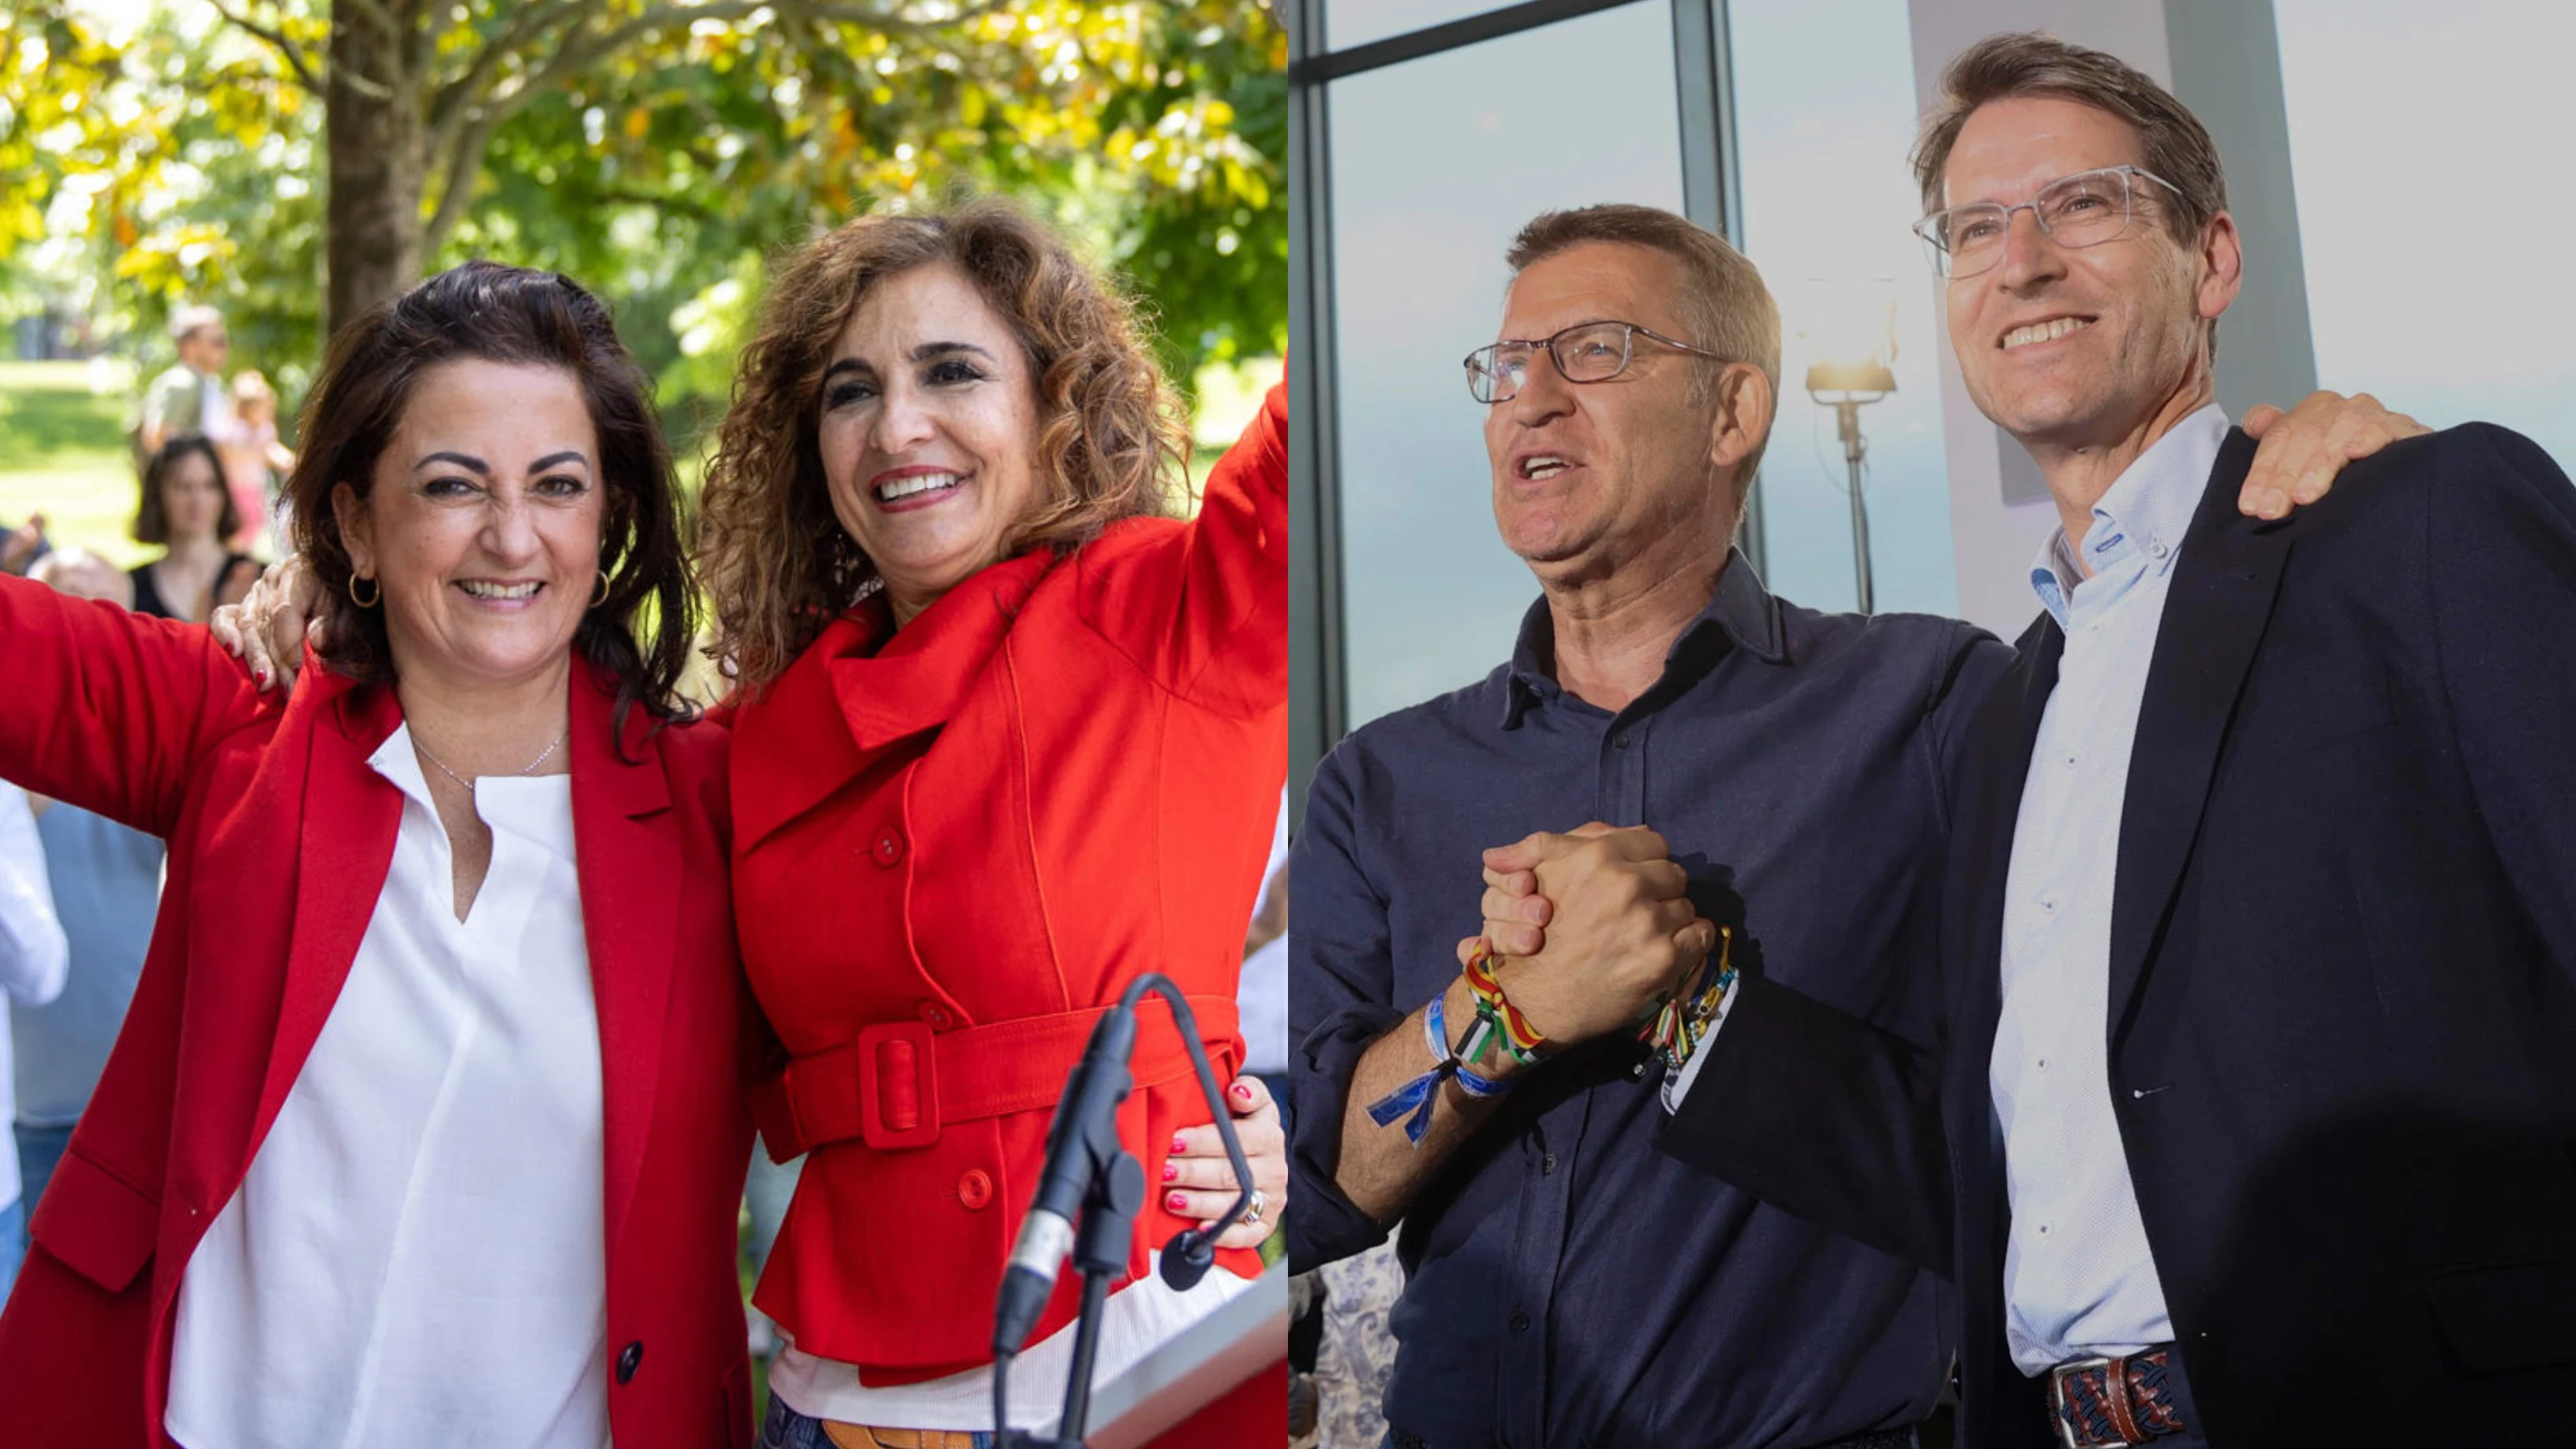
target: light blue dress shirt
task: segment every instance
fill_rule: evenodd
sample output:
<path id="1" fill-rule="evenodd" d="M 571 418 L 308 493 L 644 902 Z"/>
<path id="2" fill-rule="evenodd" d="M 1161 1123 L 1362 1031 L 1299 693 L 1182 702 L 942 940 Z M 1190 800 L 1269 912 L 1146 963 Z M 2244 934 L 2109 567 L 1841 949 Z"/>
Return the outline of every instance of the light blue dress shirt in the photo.
<path id="1" fill-rule="evenodd" d="M 2122 808 L 2138 716 L 2175 561 L 2230 424 L 2213 404 L 2187 417 L 2136 460 L 2098 501 L 2082 543 L 2083 568 L 2061 528 L 2032 567 L 2032 587 L 2067 636 L 2057 684 L 2045 709 L 2020 802 L 2009 870 L 2001 957 L 2001 1011 L 1989 1078 L 2006 1148 L 2011 1220 L 2005 1268 L 2008 1343 L 2016 1365 L 2033 1376 L 2067 1360 L 2135 1351 L 2173 1338 L 2165 1297 L 2148 1245 L 2113 1109 L 2107 1059 L 2108 955 Z"/>

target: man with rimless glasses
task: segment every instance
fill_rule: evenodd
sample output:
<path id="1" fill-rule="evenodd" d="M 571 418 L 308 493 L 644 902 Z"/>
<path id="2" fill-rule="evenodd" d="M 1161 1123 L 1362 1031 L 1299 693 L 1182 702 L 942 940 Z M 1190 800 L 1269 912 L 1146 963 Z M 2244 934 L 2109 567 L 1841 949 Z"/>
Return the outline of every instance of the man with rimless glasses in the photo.
<path id="1" fill-rule="evenodd" d="M 1539 216 L 1516 239 L 1497 342 L 1468 357 L 1465 382 L 1482 413 L 1497 531 L 1539 582 L 1512 658 L 1477 685 L 1363 726 L 1319 767 L 1292 860 L 1299 916 L 1291 947 L 1296 1089 L 1291 1257 L 1301 1270 L 1398 1235 L 1409 1284 L 1388 1325 L 1400 1343 L 1385 1408 L 1396 1449 L 1564 1446 L 1904 1446 L 1932 1410 L 1952 1358 L 1949 1289 L 1892 1246 L 1822 1226 L 1653 1151 L 1663 1087 L 1707 1031 L 1730 982 L 1753 972 L 1927 1046 L 1942 1016 L 1933 958 L 1942 854 L 1972 714 L 2011 652 L 1966 623 L 1916 616 L 1826 615 L 1771 596 L 1730 543 L 1776 407 L 1781 329 L 1773 300 L 1750 264 L 1718 238 L 1660 210 L 1608 206 Z M 1461 960 L 1458 939 L 1476 930 L 1479 848 L 1555 830 L 1527 878 L 1546 902 L 1544 949 Z M 2288 489 L 2340 417 L 2381 443 L 2404 421 L 2326 395 L 2265 439 L 2276 468 L 2247 478 L 2248 506 Z"/>
<path id="2" fill-rule="evenodd" d="M 1976 1446 L 2564 1445 L 2576 1430 L 2576 756 L 2576 488 L 2529 440 L 2482 424 L 2398 443 L 2295 518 L 2238 515 L 2254 447 L 2209 401 L 2215 324 L 2240 289 L 2241 256 L 2210 137 L 2167 92 L 2112 57 L 2037 36 L 1997 36 L 1954 61 L 1917 158 L 1955 353 L 1978 406 L 2030 450 L 2063 522 L 2030 573 L 2042 612 L 1975 721 L 1952 793 L 1935 1031 L 1778 970 L 1742 973 L 1680 1079 L 1666 1149 L 1775 1206 L 1945 1272 L 1958 1287 L 1964 1443 Z M 1519 950 L 1537 899 L 1555 897 L 1548 952 L 1575 922 L 1542 864 L 1535 897 L 1506 877 L 1486 905 L 1497 943 Z M 1506 875 L 1554 848 L 1545 841 L 1489 862 Z"/>

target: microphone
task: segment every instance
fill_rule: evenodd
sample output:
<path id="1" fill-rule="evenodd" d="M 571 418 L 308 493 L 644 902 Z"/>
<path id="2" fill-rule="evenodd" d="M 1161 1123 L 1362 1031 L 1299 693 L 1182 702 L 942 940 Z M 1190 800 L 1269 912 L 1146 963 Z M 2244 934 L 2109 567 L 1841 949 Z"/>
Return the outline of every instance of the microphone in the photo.
<path id="1" fill-rule="evenodd" d="M 1159 1276 L 1174 1291 L 1187 1292 L 1198 1284 L 1215 1262 L 1214 1238 L 1228 1223 L 1221 1221 L 1202 1228 L 1185 1230 L 1175 1236 L 1159 1256 Z"/>
<path id="2" fill-rule="evenodd" d="M 1137 1035 L 1132 992 L 1098 1022 L 1057 1106 L 1048 1134 L 1049 1147 L 1036 1197 L 1009 1258 L 997 1300 L 993 1349 L 997 1357 L 1017 1354 L 1037 1322 L 1074 1240 L 1073 1219 L 1100 1167 L 1120 1150 L 1116 1129 L 1116 1111 L 1131 1090 L 1130 1060 Z"/>

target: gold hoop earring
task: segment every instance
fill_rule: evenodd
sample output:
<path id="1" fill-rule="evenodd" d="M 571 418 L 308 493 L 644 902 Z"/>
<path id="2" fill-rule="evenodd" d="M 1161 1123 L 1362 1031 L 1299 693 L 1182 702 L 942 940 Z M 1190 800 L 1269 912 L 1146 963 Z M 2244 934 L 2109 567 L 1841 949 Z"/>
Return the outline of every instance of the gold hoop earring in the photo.
<path id="1" fill-rule="evenodd" d="M 590 607 L 596 609 L 603 606 L 607 601 L 611 588 L 609 576 L 604 569 L 598 573 L 599 583 Z"/>
<path id="2" fill-rule="evenodd" d="M 371 578 L 353 574 L 347 584 L 347 592 L 352 602 L 362 609 L 373 608 L 381 601 L 381 585 Z M 373 593 L 369 597 L 363 598 L 359 597 L 358 587 L 361 582 L 375 585 Z"/>

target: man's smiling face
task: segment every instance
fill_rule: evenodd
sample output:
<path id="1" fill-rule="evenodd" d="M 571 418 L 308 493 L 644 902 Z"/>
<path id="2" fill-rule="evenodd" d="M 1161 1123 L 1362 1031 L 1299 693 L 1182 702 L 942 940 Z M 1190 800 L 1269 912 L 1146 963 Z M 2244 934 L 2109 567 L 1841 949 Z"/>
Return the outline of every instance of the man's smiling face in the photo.
<path id="1" fill-rule="evenodd" d="M 2001 260 L 1990 270 L 1947 283 L 1948 325 L 1967 388 L 1983 413 L 2024 442 L 2079 448 L 2111 443 L 2135 429 L 2185 385 L 2204 348 L 2205 323 L 2233 297 L 2233 283 L 2215 288 L 2197 248 L 2178 241 L 2169 225 L 2174 196 L 2151 181 L 2133 181 L 2133 218 L 2125 234 L 2094 246 L 2066 249 L 2041 231 L 2032 212 L 2013 214 Z M 2140 139 L 2130 124 L 2107 112 L 2072 100 L 2040 96 L 2005 99 L 1981 106 L 1965 123 L 1945 164 L 1945 205 L 2025 202 L 2051 181 L 2082 171 L 2144 163 Z"/>

